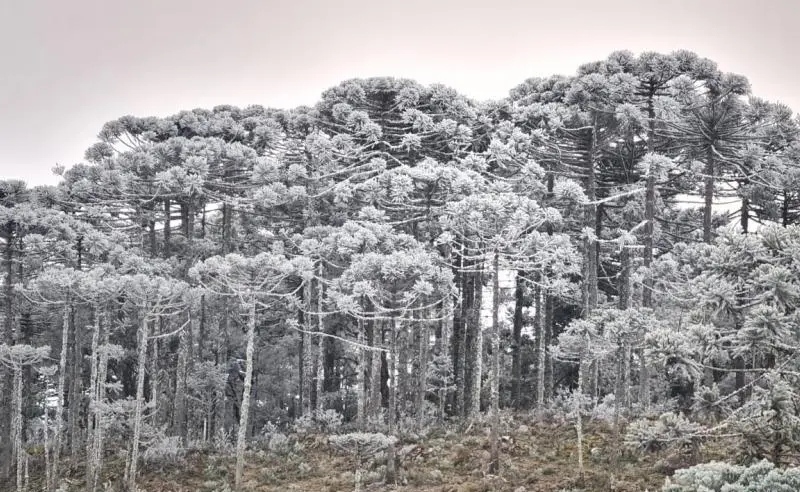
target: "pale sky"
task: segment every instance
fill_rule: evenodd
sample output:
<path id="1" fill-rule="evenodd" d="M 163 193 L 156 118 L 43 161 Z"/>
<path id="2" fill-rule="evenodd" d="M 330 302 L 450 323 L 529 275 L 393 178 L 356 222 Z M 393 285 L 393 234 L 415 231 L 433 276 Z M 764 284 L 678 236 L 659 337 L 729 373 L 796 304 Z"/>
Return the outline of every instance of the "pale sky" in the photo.
<path id="1" fill-rule="evenodd" d="M 0 179 L 19 178 L 32 185 L 57 183 L 50 170 L 57 163 L 69 166 L 79 161 L 105 122 L 126 114 L 167 116 L 181 110 L 223 104 L 286 107 L 315 103 L 322 91 L 347 78 L 390 75 L 415 79 L 423 83 L 441 82 L 476 100 L 501 98 L 527 77 L 574 73 L 579 64 L 604 58 L 615 49 L 669 51 L 686 48 L 717 62 L 721 69 L 748 76 L 755 95 L 800 109 L 800 0 L 374 0 L 0 0 Z"/>

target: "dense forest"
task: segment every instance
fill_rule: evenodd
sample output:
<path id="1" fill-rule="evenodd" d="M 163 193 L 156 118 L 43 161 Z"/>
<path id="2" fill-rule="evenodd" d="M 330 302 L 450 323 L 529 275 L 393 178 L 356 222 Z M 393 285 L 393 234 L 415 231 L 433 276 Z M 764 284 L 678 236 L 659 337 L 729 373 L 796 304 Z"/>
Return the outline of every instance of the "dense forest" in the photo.
<path id="1" fill-rule="evenodd" d="M 400 483 L 404 473 L 399 457 L 405 435 L 445 428 L 486 428 L 487 475 L 503 476 L 505 435 L 513 415 L 564 419 L 575 441 L 574 474 L 581 476 L 593 450 L 586 437 L 594 421 L 605 421 L 617 432 L 618 456 L 674 447 L 690 455 L 708 440 L 728 439 L 739 463 L 726 471 L 681 469 L 665 490 L 687 491 L 702 474 L 733 482 L 754 463 L 776 483 L 800 484 L 792 467 L 800 454 L 800 121 L 789 107 L 754 97 L 745 76 L 722 72 L 714 62 L 684 50 L 668 54 L 619 52 L 579 67 L 575 75 L 528 79 L 497 101 L 476 102 L 447 87 L 393 78 L 351 79 L 325 91 L 314 106 L 285 109 L 221 106 L 162 117 L 125 116 L 105 124 L 81 164 L 54 170 L 62 179 L 54 188 L 0 180 L 0 237 L 2 280 L 0 327 L 0 490 L 136 490 L 142 470 L 196 448 L 236 457 L 227 486 L 245 490 L 242 471 L 256 449 L 274 449 L 292 433 L 325 433 L 331 445 L 359 455 L 359 462 L 381 453 L 383 483 Z"/>

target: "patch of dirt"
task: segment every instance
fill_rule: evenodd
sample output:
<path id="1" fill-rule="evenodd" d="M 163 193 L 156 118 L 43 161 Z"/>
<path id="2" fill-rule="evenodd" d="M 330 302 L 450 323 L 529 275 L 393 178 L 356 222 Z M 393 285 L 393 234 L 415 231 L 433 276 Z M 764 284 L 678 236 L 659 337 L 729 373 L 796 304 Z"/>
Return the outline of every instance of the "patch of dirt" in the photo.
<path id="1" fill-rule="evenodd" d="M 570 425 L 517 421 L 508 424 L 501 443 L 501 464 L 498 476 L 488 474 L 489 450 L 488 428 L 478 425 L 470 426 L 466 431 L 438 429 L 425 437 L 407 436 L 397 444 L 398 467 L 397 484 L 384 485 L 385 458 L 382 454 L 366 457 L 359 467 L 356 459 L 332 448 L 324 435 L 290 436 L 289 444 L 279 451 L 256 450 L 247 455 L 243 490 L 254 492 L 344 492 L 354 490 L 356 469 L 360 468 L 362 491 L 394 490 L 412 492 L 479 492 L 500 491 L 517 492 L 580 491 L 625 492 L 658 491 L 672 470 L 724 455 L 718 446 L 690 460 L 667 453 L 644 455 L 624 450 L 616 444 L 615 434 L 609 426 L 591 423 L 585 427 L 584 476 L 579 475 L 575 429 Z M 232 490 L 234 456 L 191 451 L 179 466 L 156 467 L 143 464 L 138 484 L 141 492 L 219 492 Z M 121 477 L 121 463 L 110 462 L 103 482 L 108 484 L 106 490 L 116 490 Z M 80 473 L 76 473 L 75 490 L 80 490 Z"/>

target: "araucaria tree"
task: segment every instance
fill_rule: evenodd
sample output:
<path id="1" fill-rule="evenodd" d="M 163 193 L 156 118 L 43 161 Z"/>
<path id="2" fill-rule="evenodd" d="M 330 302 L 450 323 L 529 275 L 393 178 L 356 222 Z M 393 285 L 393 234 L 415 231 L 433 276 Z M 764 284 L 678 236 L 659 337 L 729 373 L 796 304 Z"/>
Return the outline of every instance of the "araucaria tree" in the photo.
<path id="1" fill-rule="evenodd" d="M 621 51 L 577 68 L 575 75 L 527 79 L 500 100 L 477 103 L 446 86 L 385 77 L 347 80 L 325 91 L 315 105 L 290 109 L 220 106 L 161 117 L 124 116 L 104 125 L 82 163 L 63 170 L 59 186 L 30 188 L 18 181 L 0 181 L 0 489 L 97 490 L 110 481 L 133 492 L 158 462 L 178 462 L 190 448 L 217 452 L 236 447 L 231 484 L 242 491 L 251 480 L 247 445 L 256 442 L 279 448 L 279 432 L 340 432 L 354 442 L 370 436 L 386 454 L 385 483 L 404 483 L 408 438 L 444 424 L 469 432 L 486 425 L 485 472 L 492 477 L 510 475 L 501 458 L 504 412 L 531 413 L 536 418 L 562 411 L 577 428 L 579 475 L 592 464 L 582 461 L 590 446 L 586 418 L 607 419 L 613 424 L 616 460 L 623 442 L 645 451 L 674 447 L 694 458 L 703 438 L 734 439 L 744 458 L 787 463 L 800 452 L 798 434 L 800 251 L 800 121 L 788 107 L 751 97 L 748 81 L 689 51 L 635 54 Z M 124 472 L 111 464 L 124 455 Z"/>

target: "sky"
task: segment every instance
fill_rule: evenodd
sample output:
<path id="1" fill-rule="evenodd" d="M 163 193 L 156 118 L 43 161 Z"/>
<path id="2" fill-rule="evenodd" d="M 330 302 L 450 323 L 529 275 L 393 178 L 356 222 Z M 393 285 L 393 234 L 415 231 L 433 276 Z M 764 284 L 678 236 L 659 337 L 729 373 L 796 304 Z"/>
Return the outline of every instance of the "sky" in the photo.
<path id="1" fill-rule="evenodd" d="M 181 110 L 225 104 L 290 108 L 314 103 L 325 89 L 353 77 L 395 76 L 415 79 L 422 83 L 444 83 L 477 100 L 505 98 L 509 90 L 529 77 L 574 73 L 580 64 L 601 59 L 616 50 L 669 52 L 686 48 L 717 62 L 721 70 L 747 75 L 756 96 L 784 103 L 800 112 L 800 28 L 800 0 L 448 0 L 4 0 L 0 0 L 0 179 L 24 179 L 29 185 L 54 184 L 59 180 L 50 170 L 58 163 L 67 167 L 80 161 L 104 123 L 124 115 L 167 116 Z"/>

